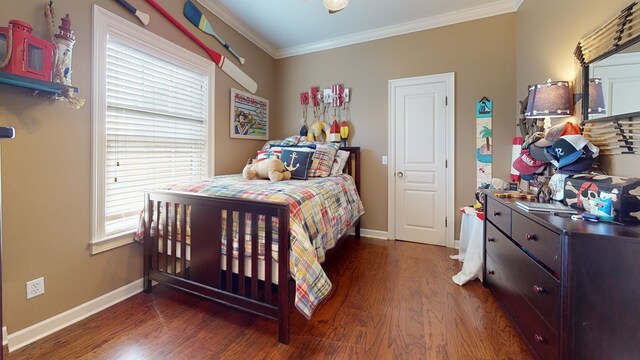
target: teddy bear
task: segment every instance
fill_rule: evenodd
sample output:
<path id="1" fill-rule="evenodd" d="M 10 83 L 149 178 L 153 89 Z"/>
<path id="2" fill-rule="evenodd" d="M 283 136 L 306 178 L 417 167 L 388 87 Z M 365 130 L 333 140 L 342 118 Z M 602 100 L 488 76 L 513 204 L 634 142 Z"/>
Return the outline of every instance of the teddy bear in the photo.
<path id="1" fill-rule="evenodd" d="M 247 180 L 251 180 L 257 178 L 267 178 L 272 181 L 291 180 L 291 172 L 287 171 L 282 161 L 276 157 L 272 157 L 270 158 L 259 162 L 255 159 L 249 159 L 245 167 L 242 172 L 243 178 Z"/>

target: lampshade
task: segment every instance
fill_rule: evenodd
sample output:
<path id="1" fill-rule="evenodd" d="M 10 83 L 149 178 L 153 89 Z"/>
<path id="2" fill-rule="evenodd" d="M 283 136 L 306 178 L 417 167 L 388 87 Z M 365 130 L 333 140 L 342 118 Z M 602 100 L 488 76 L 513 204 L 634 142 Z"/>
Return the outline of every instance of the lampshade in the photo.
<path id="1" fill-rule="evenodd" d="M 588 92 L 589 96 L 588 109 L 588 115 L 601 114 L 605 114 L 606 112 L 603 91 L 602 82 L 600 78 L 591 78 L 589 81 L 589 88 Z"/>
<path id="2" fill-rule="evenodd" d="M 348 2 L 348 0 L 324 0 L 324 7 L 329 10 L 330 13 L 334 13 L 339 11 L 343 9 L 347 6 Z"/>
<path id="3" fill-rule="evenodd" d="M 569 83 L 565 81 L 549 81 L 543 83 L 534 85 L 529 87 L 529 97 L 527 107 L 524 115 L 529 118 L 552 117 L 564 117 L 572 115 L 572 102 Z"/>

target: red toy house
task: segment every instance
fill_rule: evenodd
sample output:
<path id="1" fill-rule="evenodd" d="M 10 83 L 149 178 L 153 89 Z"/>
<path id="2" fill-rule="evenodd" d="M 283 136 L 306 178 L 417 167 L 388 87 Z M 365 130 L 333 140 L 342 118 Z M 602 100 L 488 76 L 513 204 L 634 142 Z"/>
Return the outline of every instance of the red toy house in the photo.
<path id="1" fill-rule="evenodd" d="M 0 27 L 0 63 L 5 58 L 8 52 L 11 52 L 11 56 L 7 65 L 0 70 L 5 72 L 50 82 L 52 80 L 53 54 L 54 44 L 36 37 L 31 34 L 32 28 L 28 23 L 15 19 L 9 21 L 8 27 Z"/>

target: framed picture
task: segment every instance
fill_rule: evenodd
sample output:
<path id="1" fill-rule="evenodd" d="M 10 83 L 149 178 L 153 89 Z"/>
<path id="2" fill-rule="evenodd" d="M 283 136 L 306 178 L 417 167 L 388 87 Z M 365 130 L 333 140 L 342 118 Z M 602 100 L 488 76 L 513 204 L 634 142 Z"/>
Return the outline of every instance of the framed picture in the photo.
<path id="1" fill-rule="evenodd" d="M 230 125 L 230 134 L 231 138 L 268 140 L 269 132 L 269 101 L 251 94 L 231 88 Z"/>

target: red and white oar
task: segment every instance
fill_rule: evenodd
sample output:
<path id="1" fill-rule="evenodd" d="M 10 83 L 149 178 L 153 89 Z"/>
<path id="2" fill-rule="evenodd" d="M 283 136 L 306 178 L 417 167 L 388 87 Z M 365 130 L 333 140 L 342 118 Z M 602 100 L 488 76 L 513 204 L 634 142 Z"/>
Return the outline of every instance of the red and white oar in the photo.
<path id="1" fill-rule="evenodd" d="M 222 55 L 213 50 L 207 46 L 169 13 L 154 0 L 145 0 L 150 4 L 166 18 L 170 21 L 204 50 L 206 51 L 213 61 L 219 68 L 251 93 L 255 93 L 257 90 L 257 83 L 252 79 L 232 62 L 228 60 Z"/>

